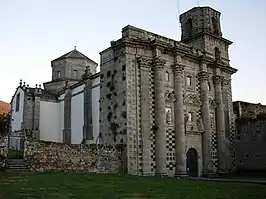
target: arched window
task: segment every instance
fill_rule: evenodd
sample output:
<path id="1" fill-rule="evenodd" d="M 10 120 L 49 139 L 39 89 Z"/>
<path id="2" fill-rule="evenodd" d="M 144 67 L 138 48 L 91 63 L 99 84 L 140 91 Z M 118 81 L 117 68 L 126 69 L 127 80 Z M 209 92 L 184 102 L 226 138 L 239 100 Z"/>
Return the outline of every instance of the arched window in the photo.
<path id="1" fill-rule="evenodd" d="M 215 61 L 218 62 L 221 60 L 220 51 L 216 46 L 215 51 Z"/>
<path id="2" fill-rule="evenodd" d="M 213 16 L 212 19 L 212 21 L 213 33 L 217 35 L 219 34 L 218 25 L 217 18 L 216 20 Z"/>
<path id="3" fill-rule="evenodd" d="M 186 26 L 188 36 L 189 38 L 192 34 L 192 20 L 190 17 L 187 21 Z"/>

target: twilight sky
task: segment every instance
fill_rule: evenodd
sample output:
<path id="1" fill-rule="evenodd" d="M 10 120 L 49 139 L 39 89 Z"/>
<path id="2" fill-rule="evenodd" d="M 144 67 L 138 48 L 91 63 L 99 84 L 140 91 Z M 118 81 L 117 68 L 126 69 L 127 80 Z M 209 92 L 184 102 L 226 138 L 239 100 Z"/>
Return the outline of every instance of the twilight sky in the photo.
<path id="1" fill-rule="evenodd" d="M 71 50 L 76 46 L 79 51 L 99 63 L 99 52 L 109 47 L 111 40 L 120 39 L 122 28 L 129 24 L 179 41 L 181 37 L 178 15 L 197 5 L 198 0 L 179 0 L 179 14 L 178 10 L 178 0 L 90 0 L 47 0 L 43 1 L 31 0 L 0 0 L 0 43 L 0 100 L 10 102 L 12 96 L 21 79 L 32 86 L 51 80 L 51 60 L 56 58 Z M 240 70 L 232 78 L 233 100 L 240 100 L 266 104 L 266 97 L 264 81 L 266 81 L 266 65 L 264 60 L 266 41 L 266 0 L 201 0 L 199 5 L 206 5 L 218 10 L 222 13 L 221 20 L 222 31 L 224 37 L 234 42 L 230 48 L 231 66 Z"/>

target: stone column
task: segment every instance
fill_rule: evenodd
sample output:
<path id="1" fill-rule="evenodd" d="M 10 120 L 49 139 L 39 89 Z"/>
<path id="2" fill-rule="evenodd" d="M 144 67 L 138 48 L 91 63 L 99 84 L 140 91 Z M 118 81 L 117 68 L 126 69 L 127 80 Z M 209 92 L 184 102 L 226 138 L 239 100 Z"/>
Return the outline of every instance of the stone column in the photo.
<path id="1" fill-rule="evenodd" d="M 211 137 L 212 131 L 211 127 L 210 114 L 210 107 L 208 89 L 208 72 L 204 71 L 203 71 L 199 73 L 200 86 L 201 94 L 201 98 L 202 104 L 201 111 L 204 129 L 204 131 L 202 137 L 202 147 L 203 165 L 202 174 L 206 176 L 210 175 L 213 173 L 212 169 L 211 150 Z"/>
<path id="2" fill-rule="evenodd" d="M 138 63 L 140 67 L 140 80 L 141 82 L 140 87 L 141 85 L 140 92 L 140 98 L 141 104 L 140 102 L 141 110 L 141 124 L 142 144 L 142 159 L 143 157 L 142 163 L 143 161 L 142 169 L 143 175 L 151 175 L 151 160 L 152 162 L 151 155 L 151 149 L 150 132 L 151 134 L 150 125 L 150 94 L 149 96 L 150 88 L 149 76 L 150 64 L 151 64 L 149 60 L 142 58 L 138 58 Z"/>
<path id="3" fill-rule="evenodd" d="M 175 176 L 185 176 L 187 175 L 186 166 L 186 145 L 185 147 L 186 140 L 185 131 L 184 114 L 183 93 L 182 88 L 184 75 L 183 74 L 184 70 L 184 66 L 183 66 L 179 64 L 175 64 L 171 67 L 173 68 L 174 78 L 174 84 L 175 102 L 174 106 L 175 124 L 175 157 L 176 165 Z"/>
<path id="4" fill-rule="evenodd" d="M 154 74 L 154 78 L 155 100 L 155 145 L 156 167 L 155 174 L 158 175 L 166 175 L 166 149 L 165 144 L 166 146 L 166 138 L 165 107 L 165 74 L 164 67 L 165 61 L 162 60 L 158 58 L 153 59 Z"/>
<path id="5" fill-rule="evenodd" d="M 223 79 L 221 76 L 217 75 L 213 77 L 213 79 L 215 86 L 215 92 L 216 110 L 216 122 L 217 126 L 216 131 L 217 131 L 218 159 L 218 172 L 225 172 L 226 168 L 226 151 L 225 128 L 224 109 L 224 107 L 222 95 L 222 91 L 221 84 Z"/>

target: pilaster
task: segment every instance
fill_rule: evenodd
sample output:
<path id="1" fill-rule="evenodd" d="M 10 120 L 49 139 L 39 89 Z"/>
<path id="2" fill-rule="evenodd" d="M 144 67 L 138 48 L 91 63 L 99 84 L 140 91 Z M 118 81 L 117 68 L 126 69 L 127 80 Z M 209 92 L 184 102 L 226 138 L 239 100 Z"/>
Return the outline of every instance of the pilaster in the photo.
<path id="1" fill-rule="evenodd" d="M 93 138 L 93 132 L 92 115 L 92 80 L 88 78 L 89 79 L 86 79 L 84 90 L 84 117 L 83 134 L 83 140 L 92 140 Z"/>
<path id="2" fill-rule="evenodd" d="M 201 95 L 202 106 L 201 107 L 201 112 L 203 120 L 204 131 L 202 136 L 202 140 L 203 166 L 202 174 L 206 176 L 213 174 L 212 168 L 211 153 L 211 136 L 212 132 L 211 128 L 210 111 L 210 106 L 208 90 L 208 83 L 209 75 L 207 71 L 202 71 L 197 75 L 199 75 Z M 206 66 L 201 68 L 206 68 L 207 70 Z"/>
<path id="3" fill-rule="evenodd" d="M 155 175 L 166 175 L 166 147 L 165 149 L 166 141 L 166 128 L 165 119 L 166 121 L 165 114 L 165 73 L 164 69 L 165 61 L 157 57 L 153 60 L 154 75 L 155 95 L 155 148 L 156 166 Z"/>
<path id="4" fill-rule="evenodd" d="M 176 99 L 174 104 L 175 126 L 175 157 L 176 165 L 175 176 L 185 176 L 187 175 L 186 166 L 186 140 L 185 131 L 184 112 L 183 93 L 182 89 L 184 73 L 184 66 L 176 63 L 172 67 L 174 75 L 174 89 L 175 99 Z"/>
<path id="5" fill-rule="evenodd" d="M 63 138 L 63 142 L 69 144 L 71 144 L 71 103 L 72 93 L 70 88 L 69 87 L 68 83 L 66 83 L 66 88 L 67 88 L 65 93 L 64 104 L 64 123 Z"/>
<path id="6" fill-rule="evenodd" d="M 152 161 L 150 134 L 151 133 L 150 128 L 150 98 L 149 94 L 150 90 L 150 86 L 149 77 L 151 64 L 151 60 L 149 60 L 144 58 L 140 58 L 139 57 L 138 62 L 140 69 L 140 83 L 141 81 L 140 88 L 140 100 L 141 122 L 140 127 L 141 125 L 142 146 L 142 169 L 143 175 L 151 175 L 151 165 Z"/>
<path id="7" fill-rule="evenodd" d="M 225 172 L 227 166 L 226 165 L 226 144 L 225 131 L 224 106 L 223 101 L 221 84 L 223 79 L 223 77 L 219 75 L 215 75 L 214 77 L 213 75 L 213 79 L 215 87 L 215 92 L 216 110 L 216 117 L 217 131 L 217 135 L 218 155 L 218 172 Z"/>

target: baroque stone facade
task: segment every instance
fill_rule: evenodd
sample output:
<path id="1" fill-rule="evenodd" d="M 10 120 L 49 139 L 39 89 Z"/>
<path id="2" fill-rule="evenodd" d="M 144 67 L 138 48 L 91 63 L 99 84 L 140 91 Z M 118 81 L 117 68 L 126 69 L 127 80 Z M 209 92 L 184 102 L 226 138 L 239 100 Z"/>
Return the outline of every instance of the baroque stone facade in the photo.
<path id="1" fill-rule="evenodd" d="M 234 143 L 235 131 L 231 89 L 231 77 L 237 70 L 231 67 L 229 63 L 228 48 L 232 42 L 223 38 L 220 27 L 220 13 L 209 7 L 196 7 L 181 15 L 180 19 L 182 30 L 182 38 L 180 42 L 131 26 L 126 26 L 122 31 L 122 38 L 112 42 L 109 48 L 100 53 L 101 57 L 101 87 L 100 110 L 100 131 L 102 143 L 106 145 L 121 144 L 127 144 L 127 169 L 130 174 L 143 175 L 154 175 L 183 176 L 189 174 L 193 175 L 208 174 L 219 172 L 226 172 L 234 167 Z"/>

